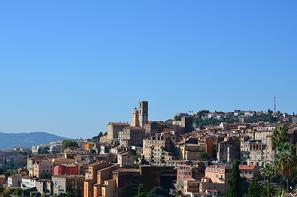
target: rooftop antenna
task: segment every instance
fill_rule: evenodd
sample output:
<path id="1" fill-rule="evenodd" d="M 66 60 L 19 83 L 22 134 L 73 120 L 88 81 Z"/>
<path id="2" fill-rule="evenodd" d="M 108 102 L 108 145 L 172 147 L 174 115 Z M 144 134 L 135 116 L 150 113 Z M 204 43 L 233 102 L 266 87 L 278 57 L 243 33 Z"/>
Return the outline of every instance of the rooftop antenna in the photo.
<path id="1" fill-rule="evenodd" d="M 274 113 L 276 113 L 276 96 L 274 96 Z"/>

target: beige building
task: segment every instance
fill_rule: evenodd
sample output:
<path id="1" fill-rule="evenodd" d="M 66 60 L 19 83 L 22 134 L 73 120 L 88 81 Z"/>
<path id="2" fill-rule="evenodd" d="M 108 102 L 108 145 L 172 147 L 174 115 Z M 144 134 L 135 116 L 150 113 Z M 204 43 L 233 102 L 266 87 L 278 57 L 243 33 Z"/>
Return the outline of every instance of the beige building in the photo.
<path id="1" fill-rule="evenodd" d="M 88 169 L 85 175 L 85 179 L 88 180 L 97 180 L 97 174 L 98 170 L 102 169 L 106 167 L 110 166 L 110 164 L 106 162 L 99 162 L 89 165 Z"/>
<path id="2" fill-rule="evenodd" d="M 197 144 L 184 144 L 180 146 L 181 158 L 183 160 L 199 160 L 200 158 L 200 154 L 201 152 L 205 152 L 205 149 L 201 148 L 201 145 Z"/>
<path id="3" fill-rule="evenodd" d="M 88 169 L 85 175 L 84 188 L 84 197 L 93 197 L 94 195 L 94 185 L 97 184 L 98 180 L 98 171 L 109 167 L 111 166 L 111 164 L 107 162 L 99 162 L 97 163 L 96 163 L 89 165 Z"/>
<path id="4" fill-rule="evenodd" d="M 42 157 L 28 157 L 27 160 L 27 168 L 29 172 L 29 176 L 34 176 L 34 165 L 35 163 L 43 161 L 45 159 Z"/>
<path id="5" fill-rule="evenodd" d="M 265 163 L 269 163 L 273 161 L 273 159 L 275 152 L 273 149 L 272 138 L 272 136 L 267 136 L 266 141 L 266 143 L 264 143 L 260 140 L 254 140 L 247 142 L 246 143 L 245 148 L 246 150 L 249 154 L 249 158 L 247 159 L 247 163 L 250 165 L 264 166 Z"/>
<path id="6" fill-rule="evenodd" d="M 53 163 L 50 161 L 45 160 L 43 161 L 37 162 L 33 165 L 34 171 L 33 176 L 40 178 L 40 177 L 45 176 L 51 176 L 53 173 Z"/>
<path id="7" fill-rule="evenodd" d="M 70 192 L 71 193 L 76 197 L 82 197 L 84 192 L 84 176 L 82 175 L 72 175 L 68 176 L 62 175 L 64 176 L 54 176 L 52 177 L 53 187 L 53 194 L 56 195 L 57 195 Z"/>
<path id="8" fill-rule="evenodd" d="M 117 164 L 113 164 L 115 165 L 108 164 L 108 165 L 97 170 L 97 176 L 96 180 L 85 180 L 84 185 L 84 197 L 109 197 L 113 197 L 115 193 L 115 183 L 113 180 L 109 180 L 112 178 L 112 172 L 118 168 L 119 168 L 119 165 Z"/>
<path id="9" fill-rule="evenodd" d="M 248 179 L 252 179 L 253 178 L 259 174 L 259 167 L 255 165 L 239 165 L 239 168 L 241 177 Z"/>
<path id="10" fill-rule="evenodd" d="M 176 166 L 177 172 L 177 182 L 182 181 L 185 179 L 188 179 L 193 178 L 197 180 L 199 180 L 204 176 L 204 172 L 205 164 L 202 162 L 197 163 L 193 164 L 190 162 L 184 162 L 186 163 L 181 163 Z"/>
<path id="11" fill-rule="evenodd" d="M 184 116 L 181 116 L 180 120 L 174 120 L 173 119 L 172 124 L 183 128 L 184 131 L 182 132 L 187 133 L 193 131 L 193 119 L 192 117 L 187 115 L 182 115 Z"/>
<path id="12" fill-rule="evenodd" d="M 205 177 L 206 177 L 210 178 L 213 183 L 224 183 L 228 182 L 231 174 L 230 169 L 225 165 L 211 165 L 207 167 L 206 168 L 205 173 Z"/>
<path id="13" fill-rule="evenodd" d="M 146 136 L 152 135 L 156 133 L 161 133 L 165 127 L 165 124 L 163 122 L 155 121 L 150 121 L 144 125 L 145 132 Z"/>
<path id="14" fill-rule="evenodd" d="M 276 126 L 272 125 L 268 125 L 264 126 L 260 125 L 255 125 L 254 127 L 253 125 L 253 130 L 256 131 L 274 131 L 276 128 Z"/>
<path id="15" fill-rule="evenodd" d="M 126 152 L 125 152 L 117 154 L 117 161 L 120 166 L 121 167 L 126 166 L 130 166 L 134 165 L 134 163 L 135 155 L 128 151 Z"/>
<path id="16" fill-rule="evenodd" d="M 124 129 L 125 127 L 129 127 L 130 125 L 128 123 L 120 122 L 110 122 L 109 124 L 108 122 L 107 129 L 107 136 L 108 140 L 113 141 L 113 140 L 117 140 L 118 138 L 118 133 Z"/>
<path id="17" fill-rule="evenodd" d="M 129 126 L 131 127 L 126 127 L 121 131 L 118 134 L 118 139 L 120 143 L 120 145 L 127 147 L 132 146 L 142 146 L 144 137 L 145 137 L 145 131 L 143 128 L 139 127 L 133 127 Z"/>
<path id="18" fill-rule="evenodd" d="M 264 144 L 268 143 L 267 142 L 267 138 L 268 136 L 272 136 L 273 134 L 273 130 L 258 130 L 254 132 L 255 138 L 253 139 L 257 140 L 261 140 L 263 143 Z"/>
<path id="19" fill-rule="evenodd" d="M 44 193 L 48 195 L 52 194 L 53 190 L 53 188 L 52 181 L 50 180 L 39 179 L 35 181 L 36 190 L 41 194 L 43 194 Z"/>
<path id="20" fill-rule="evenodd" d="M 230 179 L 231 175 L 231 171 L 229 167 L 225 165 L 212 165 L 207 167 L 206 166 L 205 175 L 206 176 L 201 179 L 200 189 L 200 193 L 204 193 L 208 190 L 214 190 L 220 193 L 221 194 L 225 194 L 228 189 L 228 183 Z"/>
<path id="21" fill-rule="evenodd" d="M 119 166 L 118 164 L 114 164 L 114 165 L 108 167 L 100 170 L 99 169 L 98 174 L 97 183 L 93 186 L 94 192 L 93 190 L 94 196 L 114 196 L 114 195 L 116 192 L 115 181 L 109 180 L 112 179 L 112 175 L 113 171 L 119 168 Z"/>
<path id="22" fill-rule="evenodd" d="M 174 157 L 172 153 L 171 152 L 171 145 L 172 143 L 170 138 L 168 137 L 166 137 L 161 134 L 155 134 L 155 135 L 147 139 L 144 139 L 143 142 L 143 155 L 145 160 L 148 161 L 153 164 L 158 165 L 165 165 L 166 163 L 167 162 L 173 160 Z"/>
<path id="23" fill-rule="evenodd" d="M 196 195 L 199 193 L 199 185 L 200 187 L 199 181 L 196 180 L 192 178 L 188 178 L 190 179 L 184 179 L 183 182 L 183 189 L 182 191 L 183 195 L 195 196 Z"/>

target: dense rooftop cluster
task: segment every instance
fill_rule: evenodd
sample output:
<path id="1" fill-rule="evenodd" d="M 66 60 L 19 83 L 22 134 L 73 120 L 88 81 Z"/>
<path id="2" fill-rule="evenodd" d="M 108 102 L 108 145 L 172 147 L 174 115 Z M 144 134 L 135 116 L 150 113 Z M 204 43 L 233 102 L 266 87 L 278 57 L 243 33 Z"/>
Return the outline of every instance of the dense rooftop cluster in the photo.
<path id="1" fill-rule="evenodd" d="M 173 118 L 166 121 L 149 121 L 148 101 L 140 101 L 138 107 L 133 110 L 131 124 L 124 122 L 108 122 L 106 131 L 91 139 L 70 140 L 35 146 L 30 150 L 17 149 L 10 151 L 0 152 L 0 176 L 1 194 L 8 196 L 12 194 L 16 196 L 62 196 L 85 197 L 118 197 L 141 196 L 192 196 L 205 197 L 228 196 L 232 197 L 249 196 L 276 196 L 278 191 L 285 191 L 294 195 L 295 184 L 294 180 L 297 164 L 295 143 L 297 143 L 297 116 L 269 110 L 265 112 L 235 110 L 234 112 L 212 112 L 205 110 L 194 113 L 178 113 Z"/>

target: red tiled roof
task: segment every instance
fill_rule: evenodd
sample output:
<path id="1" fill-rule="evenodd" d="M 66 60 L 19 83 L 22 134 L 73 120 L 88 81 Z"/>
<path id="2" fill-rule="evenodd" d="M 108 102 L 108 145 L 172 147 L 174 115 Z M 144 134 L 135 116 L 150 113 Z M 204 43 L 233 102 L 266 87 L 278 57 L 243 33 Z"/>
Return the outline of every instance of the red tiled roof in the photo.
<path id="1" fill-rule="evenodd" d="M 257 166 L 255 165 L 239 165 L 239 170 L 256 170 Z"/>
<path id="2" fill-rule="evenodd" d="M 226 165 L 209 165 L 211 166 L 207 166 L 207 168 L 214 168 L 225 169 L 226 167 Z"/>

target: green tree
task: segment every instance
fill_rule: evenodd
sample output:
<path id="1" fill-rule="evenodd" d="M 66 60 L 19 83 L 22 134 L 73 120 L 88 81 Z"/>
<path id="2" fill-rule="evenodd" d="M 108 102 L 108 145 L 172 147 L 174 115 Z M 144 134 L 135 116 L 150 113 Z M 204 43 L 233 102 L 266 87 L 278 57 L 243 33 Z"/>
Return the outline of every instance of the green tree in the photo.
<path id="1" fill-rule="evenodd" d="M 270 192 L 271 194 L 270 189 L 270 183 L 271 179 L 274 174 L 274 166 L 271 164 L 267 164 L 264 166 L 265 167 L 261 169 L 261 175 L 265 177 L 267 192 L 267 197 L 270 197 L 271 196 Z"/>
<path id="2" fill-rule="evenodd" d="M 181 121 L 181 116 L 179 115 L 175 115 L 174 118 L 175 121 Z"/>
<path id="3" fill-rule="evenodd" d="M 240 176 L 239 166 L 239 162 L 240 161 L 236 160 L 233 162 L 232 169 L 232 173 L 231 178 L 229 182 L 229 186 L 228 190 L 227 197 L 242 197 L 242 191 L 241 187 L 242 179 Z"/>
<path id="4" fill-rule="evenodd" d="M 100 133 L 96 136 L 92 137 L 93 140 L 101 140 L 99 139 L 105 135 L 101 132 L 98 132 Z"/>
<path id="5" fill-rule="evenodd" d="M 62 149 L 63 151 L 68 148 L 75 148 L 79 147 L 76 141 L 72 140 L 64 140 L 62 143 Z"/>
<path id="6" fill-rule="evenodd" d="M 200 158 L 204 159 L 208 158 L 208 154 L 205 152 L 201 152 L 200 154 Z"/>
<path id="7" fill-rule="evenodd" d="M 278 125 L 276 129 L 274 130 L 273 137 L 273 145 L 277 150 L 279 146 L 286 142 L 288 142 L 287 128 L 283 125 Z"/>
<path id="8" fill-rule="evenodd" d="M 49 154 L 49 147 L 43 147 L 39 149 L 38 152 L 40 154 Z"/>
<path id="9" fill-rule="evenodd" d="M 72 194 L 74 193 L 68 192 L 66 193 L 62 193 L 56 196 L 59 197 L 73 197 L 77 195 Z"/>
<path id="10" fill-rule="evenodd" d="M 257 177 L 253 178 L 253 179 L 250 185 L 249 185 L 247 197 L 261 197 L 265 196 L 263 194 L 263 187 L 260 182 L 259 179 L 259 177 Z"/>
<path id="11" fill-rule="evenodd" d="M 3 162 L 4 168 L 6 168 L 7 162 L 7 158 L 5 156 L 4 160 L 4 164 Z"/>
<path id="12" fill-rule="evenodd" d="M 287 191 L 290 191 L 290 183 L 297 168 L 297 164 L 296 149 L 295 145 L 289 144 L 291 143 L 286 142 L 286 143 L 279 145 L 278 146 L 278 150 L 276 154 L 275 155 L 275 168 L 279 173 L 282 176 L 286 179 L 287 183 Z"/>
<path id="13" fill-rule="evenodd" d="M 193 123 L 196 127 L 202 127 L 208 125 L 217 125 L 221 122 L 220 121 L 214 118 L 206 119 L 205 119 L 202 117 L 196 116 L 195 118 L 194 116 Z"/>
<path id="14" fill-rule="evenodd" d="M 22 195 L 22 189 L 19 188 L 15 189 L 12 193 L 13 195 L 20 196 Z"/>
<path id="15" fill-rule="evenodd" d="M 146 194 L 143 184 L 140 184 L 138 188 L 138 192 L 136 196 L 134 197 L 146 197 Z"/>
<path id="16" fill-rule="evenodd" d="M 147 195 L 146 197 L 169 197 L 170 195 L 169 196 L 169 191 L 168 191 L 162 187 L 154 187 Z"/>

